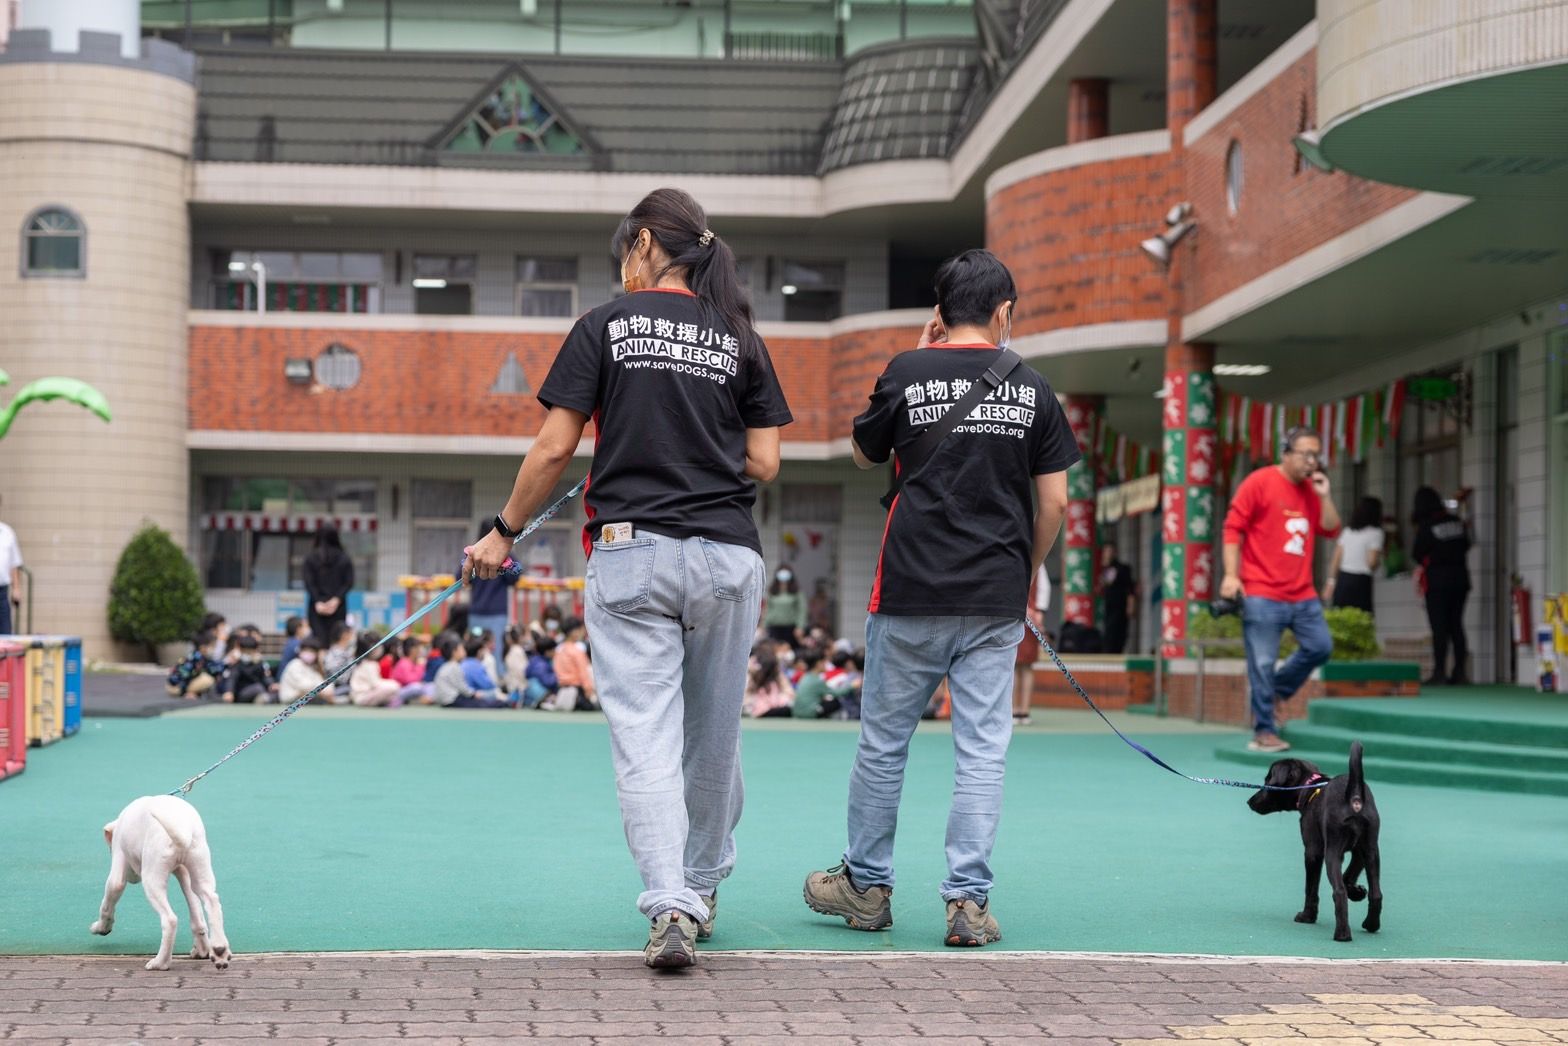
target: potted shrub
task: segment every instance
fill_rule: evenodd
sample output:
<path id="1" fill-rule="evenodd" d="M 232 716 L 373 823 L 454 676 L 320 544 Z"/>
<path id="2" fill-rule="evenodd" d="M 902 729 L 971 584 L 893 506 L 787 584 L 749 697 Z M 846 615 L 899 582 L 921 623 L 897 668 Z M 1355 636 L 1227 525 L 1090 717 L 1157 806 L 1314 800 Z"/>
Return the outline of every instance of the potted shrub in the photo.
<path id="1" fill-rule="evenodd" d="M 185 654 L 186 643 L 204 615 L 203 594 L 197 572 L 166 531 L 149 522 L 132 537 L 119 559 L 111 585 L 108 613 L 110 631 L 115 639 L 142 646 L 151 658 L 162 664 L 172 664 Z"/>

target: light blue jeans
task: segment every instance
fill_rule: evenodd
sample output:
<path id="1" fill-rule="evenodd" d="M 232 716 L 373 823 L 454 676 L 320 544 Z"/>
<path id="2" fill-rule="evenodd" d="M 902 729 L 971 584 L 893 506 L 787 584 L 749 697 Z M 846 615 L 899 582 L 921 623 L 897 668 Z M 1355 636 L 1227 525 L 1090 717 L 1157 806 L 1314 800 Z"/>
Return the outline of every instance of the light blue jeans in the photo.
<path id="1" fill-rule="evenodd" d="M 1274 709 L 1276 699 L 1288 698 L 1297 692 L 1315 668 L 1329 660 L 1332 650 L 1332 639 L 1324 617 L 1321 603 L 1316 597 L 1293 603 L 1248 595 L 1244 600 L 1243 627 L 1251 708 L 1255 733 L 1277 733 Z M 1282 633 L 1288 626 L 1298 641 L 1298 649 L 1276 670 Z"/>
<path id="2" fill-rule="evenodd" d="M 709 917 L 701 895 L 711 895 L 732 870 L 735 860 L 734 830 L 742 813 L 743 789 L 740 756 L 740 723 L 751 642 L 759 618 L 764 576 L 762 557 L 750 548 L 698 538 L 678 539 L 638 531 L 630 542 L 595 543 L 586 572 L 585 613 L 600 703 L 609 723 L 614 767 L 626 838 L 645 885 L 636 905 L 649 918 L 675 907 L 700 921 Z"/>
<path id="3" fill-rule="evenodd" d="M 506 630 L 509 624 L 509 616 L 505 613 L 498 615 L 481 615 L 469 614 L 469 629 L 480 628 L 490 631 L 494 637 L 498 660 L 500 656 L 500 651 L 504 650 Z"/>
<path id="4" fill-rule="evenodd" d="M 1025 628 L 1020 618 L 924 616 L 917 617 L 871 614 L 868 620 L 859 745 L 849 787 L 848 844 L 843 858 L 857 886 L 894 885 L 893 845 L 909 744 L 924 708 L 945 675 L 950 684 L 955 774 L 946 838 L 947 878 L 940 887 L 943 900 L 967 898 L 984 903 L 992 886 L 990 859 L 1000 822 L 1006 754 L 1012 731 L 1011 703 L 1015 653 Z"/>

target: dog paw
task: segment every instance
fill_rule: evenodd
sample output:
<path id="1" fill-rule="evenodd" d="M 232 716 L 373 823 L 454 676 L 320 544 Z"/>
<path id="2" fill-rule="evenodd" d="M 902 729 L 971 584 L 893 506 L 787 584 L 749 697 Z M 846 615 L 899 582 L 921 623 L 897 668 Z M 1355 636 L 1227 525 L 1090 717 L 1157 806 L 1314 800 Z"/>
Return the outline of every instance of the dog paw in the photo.
<path id="1" fill-rule="evenodd" d="M 1364 900 L 1367 895 L 1367 890 L 1363 886 L 1347 883 L 1345 887 L 1347 897 L 1349 901 L 1358 902 Z"/>
<path id="2" fill-rule="evenodd" d="M 216 968 L 221 969 L 227 969 L 231 960 L 232 954 L 229 948 L 225 946 L 214 949 L 211 956 Z"/>
<path id="3" fill-rule="evenodd" d="M 1333 939 L 1338 942 L 1349 942 L 1353 940 L 1351 933 L 1347 928 L 1342 930 L 1336 930 Z"/>
<path id="4" fill-rule="evenodd" d="M 1366 932 L 1375 933 L 1380 930 L 1380 920 L 1369 917 L 1363 922 L 1362 927 Z"/>
<path id="5" fill-rule="evenodd" d="M 192 959 L 206 959 L 212 957 L 211 951 L 204 942 L 196 942 L 188 956 Z"/>
<path id="6" fill-rule="evenodd" d="M 150 971 L 159 970 L 165 971 L 171 969 L 171 962 L 168 960 L 161 960 L 156 956 L 145 964 L 145 969 Z"/>
<path id="7" fill-rule="evenodd" d="M 1317 919 L 1317 913 L 1312 911 L 1303 911 L 1295 914 L 1294 921 L 1298 923 L 1315 923 Z"/>
<path id="8" fill-rule="evenodd" d="M 112 929 L 113 922 L 100 919 L 91 924 L 90 929 L 90 934 L 106 936 L 110 934 Z"/>

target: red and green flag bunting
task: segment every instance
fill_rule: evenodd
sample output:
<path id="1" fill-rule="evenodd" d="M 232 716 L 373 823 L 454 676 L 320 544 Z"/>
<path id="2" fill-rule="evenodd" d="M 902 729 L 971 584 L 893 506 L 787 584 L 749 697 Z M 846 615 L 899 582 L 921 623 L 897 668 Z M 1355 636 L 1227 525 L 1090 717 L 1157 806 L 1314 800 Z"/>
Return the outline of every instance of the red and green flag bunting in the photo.
<path id="1" fill-rule="evenodd" d="M 1286 432 L 1299 425 L 1311 426 L 1323 434 L 1325 464 L 1333 464 L 1342 451 L 1351 461 L 1362 462 L 1371 446 L 1384 447 L 1389 439 L 1396 437 L 1407 393 L 1407 383 L 1402 379 L 1390 383 L 1386 388 L 1316 405 L 1288 405 L 1254 402 L 1250 398 L 1220 392 L 1218 406 L 1219 439 L 1221 443 L 1219 467 L 1228 473 L 1239 463 L 1279 460 Z"/>

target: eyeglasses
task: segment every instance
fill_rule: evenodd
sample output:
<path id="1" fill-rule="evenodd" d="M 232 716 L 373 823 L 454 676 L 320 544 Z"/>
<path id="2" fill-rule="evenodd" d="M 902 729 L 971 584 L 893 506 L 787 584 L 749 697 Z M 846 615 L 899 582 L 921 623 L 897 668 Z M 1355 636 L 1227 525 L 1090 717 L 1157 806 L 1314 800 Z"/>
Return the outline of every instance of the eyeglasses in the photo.
<path id="1" fill-rule="evenodd" d="M 1286 453 L 1298 455 L 1315 462 L 1321 460 L 1321 452 L 1308 450 L 1292 449 Z"/>

